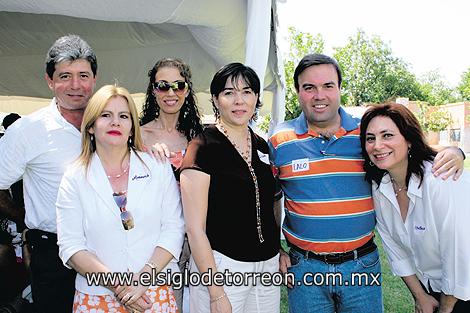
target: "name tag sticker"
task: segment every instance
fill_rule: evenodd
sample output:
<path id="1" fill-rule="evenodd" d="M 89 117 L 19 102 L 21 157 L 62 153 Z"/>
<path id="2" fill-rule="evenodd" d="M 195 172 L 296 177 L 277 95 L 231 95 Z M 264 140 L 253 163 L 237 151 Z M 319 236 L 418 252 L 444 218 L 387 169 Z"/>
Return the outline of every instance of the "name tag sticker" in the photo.
<path id="1" fill-rule="evenodd" d="M 309 159 L 307 158 L 303 159 L 292 160 L 292 172 L 297 172 L 308 171 L 309 169 Z"/>
<path id="2" fill-rule="evenodd" d="M 258 156 L 261 162 L 262 162 L 269 165 L 270 164 L 269 159 L 269 155 L 267 154 L 265 154 L 258 150 L 258 152 L 257 150 Z"/>
<path id="3" fill-rule="evenodd" d="M 144 174 L 146 175 L 134 175 L 136 176 L 132 177 L 132 181 L 142 179 L 148 178 L 149 176 L 149 174 Z"/>

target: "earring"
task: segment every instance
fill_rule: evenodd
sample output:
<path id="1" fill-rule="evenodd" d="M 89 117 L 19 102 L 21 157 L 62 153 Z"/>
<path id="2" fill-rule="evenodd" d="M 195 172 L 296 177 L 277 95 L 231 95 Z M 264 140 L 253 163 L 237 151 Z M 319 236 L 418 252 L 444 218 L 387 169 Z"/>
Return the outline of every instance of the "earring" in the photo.
<path id="1" fill-rule="evenodd" d="M 92 152 L 96 151 L 96 144 L 94 138 L 95 140 L 94 135 L 95 134 L 90 134 L 90 136 L 91 148 Z"/>
<path id="2" fill-rule="evenodd" d="M 128 146 L 130 146 L 131 148 L 132 144 L 132 138 L 130 135 L 128 141 Z"/>
<path id="3" fill-rule="evenodd" d="M 187 118 L 187 117 L 189 114 L 190 109 L 189 106 L 189 102 L 187 98 L 186 97 L 185 102 L 183 107 L 183 109 L 184 107 L 183 118 Z"/>
<path id="4" fill-rule="evenodd" d="M 372 161 L 369 161 L 369 165 L 372 167 L 376 166 L 375 165 Z"/>
<path id="5" fill-rule="evenodd" d="M 411 147 L 409 147 L 408 150 L 408 158 L 411 159 L 412 158 L 411 153 Z"/>

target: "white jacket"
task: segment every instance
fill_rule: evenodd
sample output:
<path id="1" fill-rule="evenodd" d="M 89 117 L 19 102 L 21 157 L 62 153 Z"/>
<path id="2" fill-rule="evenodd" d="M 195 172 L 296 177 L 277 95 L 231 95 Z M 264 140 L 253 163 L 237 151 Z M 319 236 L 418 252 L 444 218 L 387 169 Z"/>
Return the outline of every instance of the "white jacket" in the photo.
<path id="1" fill-rule="evenodd" d="M 159 164 L 150 156 L 144 153 L 139 153 L 140 158 L 144 161 L 145 166 L 133 151 L 130 157 L 129 177 L 126 209 L 133 215 L 135 226 L 130 230 L 125 230 L 121 222 L 120 211 L 114 200 L 112 189 L 98 155 L 94 154 L 87 174 L 82 165 L 75 164 L 66 171 L 61 182 L 56 205 L 59 254 L 65 266 L 70 258 L 78 251 L 86 250 L 96 255 L 101 262 L 113 272 L 138 272 L 150 258 L 156 246 L 162 247 L 171 253 L 175 259 L 179 258 L 184 236 L 184 224 L 179 190 L 169 163 Z M 109 289 L 99 286 L 89 286 L 85 278 L 78 273 L 76 281 L 76 289 L 84 293 L 96 295 L 113 294 Z"/>

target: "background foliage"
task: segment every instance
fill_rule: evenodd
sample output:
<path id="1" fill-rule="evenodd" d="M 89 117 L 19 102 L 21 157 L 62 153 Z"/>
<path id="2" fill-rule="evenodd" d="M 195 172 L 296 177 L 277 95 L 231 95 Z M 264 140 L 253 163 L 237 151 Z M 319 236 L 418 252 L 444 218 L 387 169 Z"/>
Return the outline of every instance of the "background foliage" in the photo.
<path id="1" fill-rule="evenodd" d="M 416 116 L 422 127 L 425 132 L 433 131 L 434 132 L 438 132 L 447 129 L 452 123 L 452 119 L 450 113 L 446 111 L 439 108 L 431 110 L 425 103 L 419 102 L 419 110 L 416 115 Z"/>
<path id="2" fill-rule="evenodd" d="M 338 62 L 343 72 L 342 105 L 356 106 L 368 103 L 380 103 L 394 100 L 398 97 L 405 97 L 412 101 L 421 101 L 433 106 L 462 101 L 470 101 L 470 67 L 462 76 L 461 84 L 452 89 L 437 70 L 431 71 L 418 78 L 410 69 L 410 65 L 400 58 L 395 56 L 390 46 L 377 36 L 370 36 L 360 29 L 348 39 L 344 46 L 334 48 L 333 56 Z M 301 111 L 297 101 L 293 78 L 295 67 L 303 56 L 309 53 L 324 53 L 325 42 L 321 34 L 314 35 L 299 31 L 293 27 L 289 27 L 289 52 L 285 57 L 284 66 L 286 81 L 286 120 L 292 119 L 298 116 Z"/>
<path id="3" fill-rule="evenodd" d="M 298 116 L 302 112 L 298 104 L 293 78 L 295 68 L 303 56 L 313 53 L 323 53 L 324 49 L 324 41 L 320 33 L 315 36 L 308 33 L 304 33 L 297 30 L 293 27 L 288 28 L 289 36 L 288 40 L 289 44 L 289 53 L 284 63 L 284 67 L 286 83 L 286 95 L 285 99 L 286 113 L 285 120 L 289 120 Z"/>

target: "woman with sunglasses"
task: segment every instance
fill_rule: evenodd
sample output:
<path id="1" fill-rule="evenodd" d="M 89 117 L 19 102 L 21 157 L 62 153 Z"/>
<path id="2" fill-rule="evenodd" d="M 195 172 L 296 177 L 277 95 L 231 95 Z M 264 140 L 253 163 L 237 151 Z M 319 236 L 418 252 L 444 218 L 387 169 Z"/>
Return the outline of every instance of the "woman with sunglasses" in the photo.
<path id="1" fill-rule="evenodd" d="M 176 177 L 179 181 L 179 169 L 189 141 L 198 134 L 202 132 L 202 125 L 191 80 L 191 72 L 189 66 L 179 59 L 165 58 L 159 60 L 149 72 L 149 83 L 147 88 L 146 99 L 140 121 L 142 125 L 142 137 L 146 146 L 152 146 L 156 145 L 163 150 L 168 150 L 167 156 L 169 157 Z M 178 264 L 172 262 L 169 267 L 173 271 L 184 271 L 189 260 L 190 250 L 186 237 Z M 180 313 L 183 313 L 183 288 L 175 288 L 174 292 Z"/>
<path id="2" fill-rule="evenodd" d="M 154 285 L 143 279 L 162 270 L 171 260 L 179 257 L 184 235 L 184 228 L 178 187 L 169 164 L 157 163 L 154 158 L 142 151 L 143 146 L 135 104 L 127 90 L 121 87 L 107 85 L 98 90 L 90 100 L 85 111 L 81 128 L 82 138 L 81 154 L 75 164 L 66 171 L 60 186 L 57 202 L 57 218 L 59 254 L 65 265 L 78 271 L 73 312 L 93 310 L 107 312 L 113 308 L 114 312 L 126 312 L 134 310 L 149 312 L 178 312 L 171 287 Z M 98 276 L 114 274 L 126 275 L 132 281 L 105 280 L 116 276 Z M 94 282 L 89 281 L 91 275 L 97 275 Z"/>
<path id="3" fill-rule="evenodd" d="M 274 210 L 275 183 L 268 160 L 268 145 L 262 138 L 254 133 L 248 125 L 256 116 L 260 103 L 260 81 L 254 70 L 240 63 L 232 63 L 223 67 L 215 74 L 210 87 L 213 106 L 217 121 L 216 126 L 209 126 L 198 136 L 190 142 L 182 164 L 180 181 L 185 219 L 192 256 L 190 263 L 191 272 L 207 273 L 206 277 L 217 272 L 225 274 L 223 284 L 207 281 L 203 284 L 190 286 L 190 313 L 215 313 L 240 312 L 274 313 L 280 310 L 280 288 L 269 283 L 263 285 L 259 278 L 248 278 L 252 274 L 269 276 L 279 271 L 279 241 L 280 232 L 278 224 L 280 212 Z M 230 279 L 238 279 L 240 274 L 247 278 L 239 281 L 240 285 L 230 283 Z"/>
<path id="4" fill-rule="evenodd" d="M 157 143 L 165 145 L 171 153 L 170 160 L 175 171 L 175 175 L 178 176 L 177 170 L 180 166 L 185 151 L 189 141 L 202 131 L 203 127 L 197 105 L 194 91 L 192 87 L 191 74 L 189 66 L 179 59 L 165 58 L 159 60 L 149 72 L 149 83 L 147 89 L 146 98 L 140 122 L 142 126 L 142 134 L 145 146 L 152 146 Z"/>

